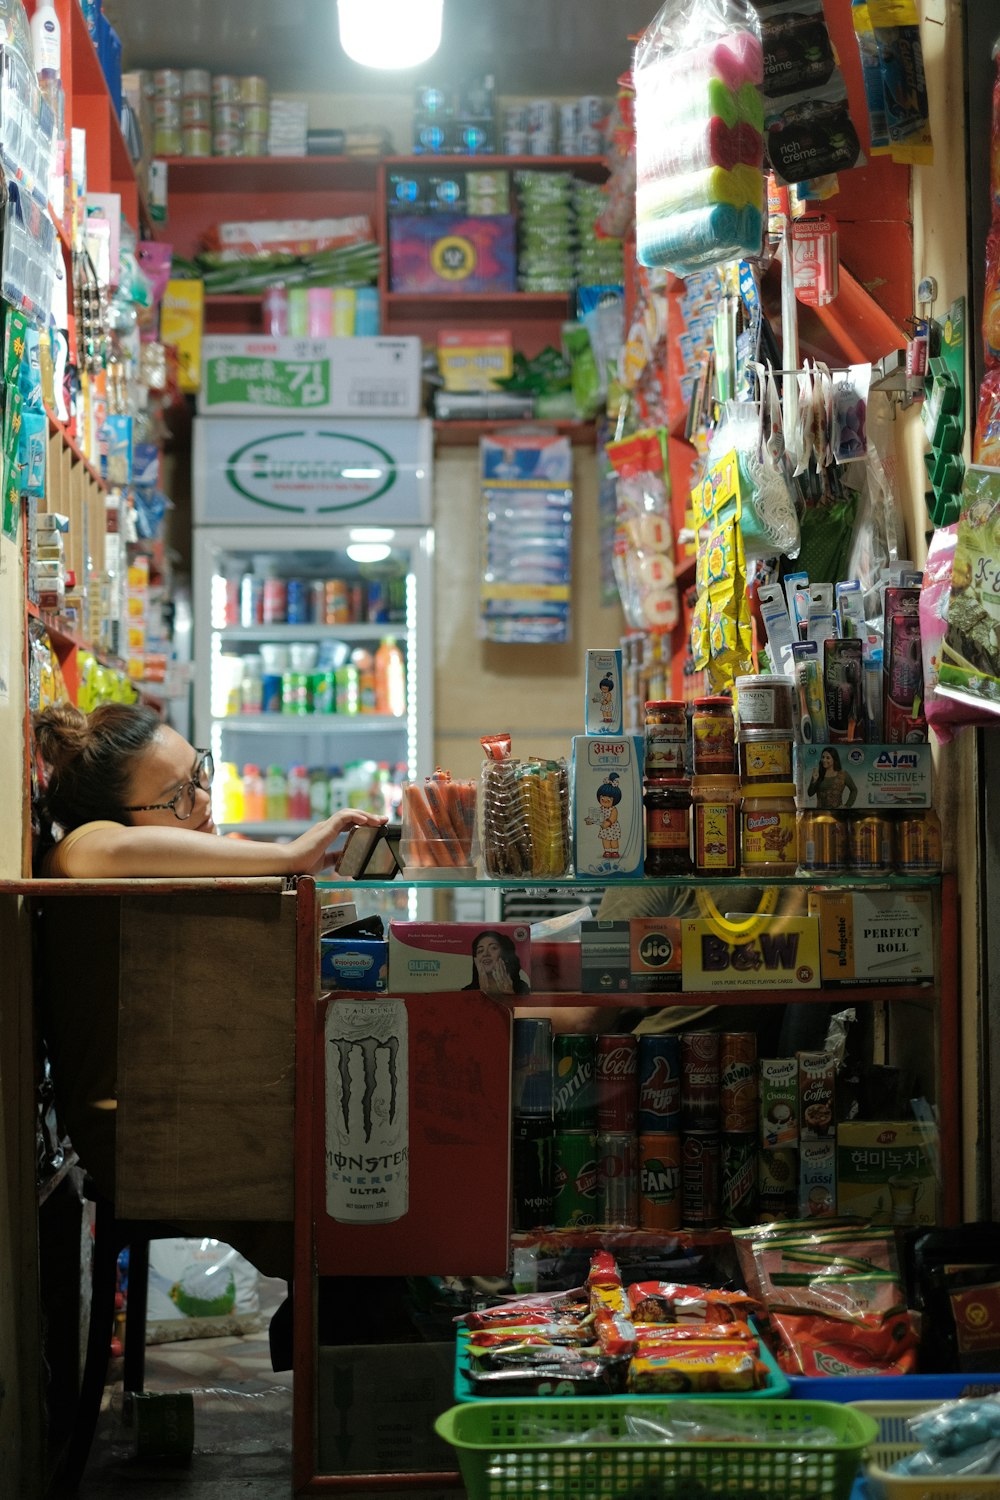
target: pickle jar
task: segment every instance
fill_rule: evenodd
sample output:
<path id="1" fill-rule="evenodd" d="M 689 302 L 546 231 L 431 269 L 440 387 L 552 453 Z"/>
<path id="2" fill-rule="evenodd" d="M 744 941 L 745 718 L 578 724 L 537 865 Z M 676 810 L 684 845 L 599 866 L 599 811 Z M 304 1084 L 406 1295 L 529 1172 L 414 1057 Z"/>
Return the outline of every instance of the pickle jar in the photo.
<path id="1" fill-rule="evenodd" d="M 739 835 L 738 818 L 740 794 L 739 778 L 735 775 L 695 776 L 692 782 L 691 850 L 695 873 L 721 877 L 737 875 L 739 868 Z"/>
<path id="2" fill-rule="evenodd" d="M 695 699 L 692 719 L 693 769 L 695 777 L 734 775 L 736 768 L 735 743 L 735 722 L 731 699 L 721 696 L 712 696 Z"/>
<path id="3" fill-rule="evenodd" d="M 797 865 L 796 812 L 793 783 L 763 783 L 744 790 L 741 807 L 742 866 L 744 875 L 794 875 Z"/>
<path id="4" fill-rule="evenodd" d="M 663 877 L 691 873 L 690 840 L 690 819 L 691 797 L 690 785 L 685 779 L 673 778 L 647 782 L 643 798 L 645 810 L 646 848 L 644 872 L 648 877 Z"/>
<path id="5" fill-rule="evenodd" d="M 644 759 L 645 773 L 649 780 L 682 779 L 686 774 L 687 718 L 685 704 L 679 700 L 650 700 L 644 704 Z"/>

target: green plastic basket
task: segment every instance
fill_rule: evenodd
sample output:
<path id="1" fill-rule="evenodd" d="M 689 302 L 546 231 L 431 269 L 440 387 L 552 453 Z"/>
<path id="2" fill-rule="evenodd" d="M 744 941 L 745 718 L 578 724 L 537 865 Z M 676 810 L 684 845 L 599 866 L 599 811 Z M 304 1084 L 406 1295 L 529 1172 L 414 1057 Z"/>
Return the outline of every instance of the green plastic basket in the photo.
<path id="1" fill-rule="evenodd" d="M 712 1500 L 848 1500 L 863 1449 L 877 1437 L 878 1425 L 862 1413 L 838 1403 L 772 1400 L 735 1402 L 713 1399 L 683 1401 L 642 1398 L 577 1401 L 561 1398 L 546 1400 L 476 1401 L 452 1407 L 435 1421 L 437 1433 L 454 1447 L 470 1500 Z M 629 1417 L 697 1418 L 699 1412 L 746 1436 L 746 1442 L 644 1442 L 631 1435 Z M 830 1432 L 829 1441 L 808 1441 L 819 1428 Z"/>

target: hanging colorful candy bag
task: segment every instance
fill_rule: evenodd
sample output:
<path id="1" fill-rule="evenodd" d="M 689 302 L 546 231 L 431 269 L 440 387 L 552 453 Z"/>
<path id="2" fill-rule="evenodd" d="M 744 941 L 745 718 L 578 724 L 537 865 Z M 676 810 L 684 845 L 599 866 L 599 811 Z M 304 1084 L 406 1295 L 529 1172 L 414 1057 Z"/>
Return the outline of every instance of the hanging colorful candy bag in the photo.
<path id="1" fill-rule="evenodd" d="M 606 452 L 617 476 L 616 527 L 614 550 L 614 570 L 627 622 L 634 629 L 671 631 L 679 621 L 680 611 L 675 575 L 669 493 L 664 460 L 664 443 L 662 431 L 648 429 L 607 445 Z"/>

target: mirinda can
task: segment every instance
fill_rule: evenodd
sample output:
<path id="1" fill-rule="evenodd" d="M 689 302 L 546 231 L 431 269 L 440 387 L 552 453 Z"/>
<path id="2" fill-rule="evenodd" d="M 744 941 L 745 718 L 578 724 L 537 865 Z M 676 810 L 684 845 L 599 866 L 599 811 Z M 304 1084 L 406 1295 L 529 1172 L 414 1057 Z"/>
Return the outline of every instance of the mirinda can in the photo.
<path id="1" fill-rule="evenodd" d="M 720 1110 L 722 1131 L 727 1134 L 753 1134 L 757 1127 L 757 1049 L 756 1034 L 752 1032 L 722 1033 L 720 1048 Z"/>
<path id="2" fill-rule="evenodd" d="M 674 1231 L 680 1229 L 682 1222 L 681 1156 L 681 1139 L 679 1134 L 648 1134 L 639 1137 L 639 1196 L 638 1215 L 640 1228 L 662 1231 Z"/>

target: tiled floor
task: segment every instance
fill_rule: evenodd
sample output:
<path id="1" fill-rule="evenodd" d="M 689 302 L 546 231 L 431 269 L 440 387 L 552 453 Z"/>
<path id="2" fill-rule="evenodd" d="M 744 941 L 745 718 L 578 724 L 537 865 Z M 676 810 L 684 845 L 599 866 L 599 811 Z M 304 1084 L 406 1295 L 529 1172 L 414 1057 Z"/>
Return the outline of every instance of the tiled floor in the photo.
<path id="1" fill-rule="evenodd" d="M 292 1465 L 292 1373 L 271 1370 L 265 1312 L 260 1333 L 148 1346 L 146 1357 L 146 1390 L 152 1394 L 185 1390 L 194 1392 L 194 1450 L 188 1463 L 172 1465 L 136 1457 L 134 1432 L 123 1424 L 121 1408 L 120 1364 L 112 1363 L 101 1417 L 79 1495 L 80 1500 L 203 1500 L 290 1500 Z M 263 1303 L 266 1310 L 276 1305 L 284 1290 L 284 1283 L 263 1283 Z"/>

